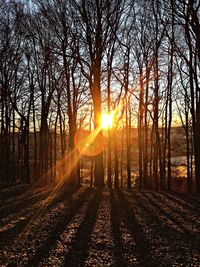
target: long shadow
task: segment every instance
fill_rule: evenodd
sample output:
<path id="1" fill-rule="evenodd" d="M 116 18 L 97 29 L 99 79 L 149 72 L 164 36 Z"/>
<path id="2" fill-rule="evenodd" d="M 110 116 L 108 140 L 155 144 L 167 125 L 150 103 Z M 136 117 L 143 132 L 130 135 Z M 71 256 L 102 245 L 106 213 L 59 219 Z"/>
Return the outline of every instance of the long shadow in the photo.
<path id="1" fill-rule="evenodd" d="M 115 249 L 115 267 L 120 266 L 124 267 L 127 266 L 125 262 L 124 256 L 125 252 L 124 250 L 122 238 L 120 228 L 120 214 L 119 208 L 116 202 L 113 190 L 111 188 L 110 192 L 111 198 L 111 217 L 112 233 Z"/>
<path id="2" fill-rule="evenodd" d="M 22 184 L 22 185 L 14 187 L 15 188 L 8 188 L 10 187 L 4 188 L 4 189 L 0 191 L 0 200 L 3 202 L 11 198 L 16 197 L 16 196 L 24 193 L 29 190 L 29 189 L 31 186 L 27 184 Z M 5 190 L 6 188 L 6 192 Z"/>
<path id="3" fill-rule="evenodd" d="M 56 183 L 54 182 L 45 183 L 37 182 L 39 183 L 29 184 L 25 184 L 21 186 L 23 187 L 17 188 L 12 190 L 12 189 L 5 192 L 0 192 L 0 208 L 1 208 L 5 205 L 12 205 L 15 200 L 18 203 L 23 202 L 23 201 L 36 196 L 37 195 L 48 193 L 48 191 L 51 191 L 54 187 Z"/>
<path id="4" fill-rule="evenodd" d="M 127 224 L 129 226 L 129 230 L 132 234 L 136 243 L 136 245 L 142 258 L 142 260 L 143 266 L 154 267 L 160 265 L 152 258 L 151 248 L 150 244 L 147 238 L 146 238 L 144 230 L 142 226 L 138 221 L 135 214 L 133 209 L 125 197 L 123 192 L 120 189 L 118 192 L 119 202 L 121 206 L 121 208 L 125 211 Z"/>
<path id="5" fill-rule="evenodd" d="M 178 214 L 177 215 L 182 217 L 186 222 L 191 223 L 197 224 L 200 225 L 200 222 L 199 222 L 192 218 L 188 218 L 187 214 L 180 209 L 178 209 L 175 207 L 169 204 L 167 201 L 168 198 L 165 197 L 164 201 L 160 194 L 158 196 L 157 192 L 151 191 L 150 190 L 150 194 L 152 198 L 153 198 L 155 202 L 156 201 L 162 202 L 164 206 L 165 206 L 171 210 L 172 210 L 174 214 Z M 184 207 L 183 205 L 180 206 Z M 173 202 L 174 204 L 174 201 Z"/>
<path id="6" fill-rule="evenodd" d="M 86 200 L 91 192 L 91 188 L 87 188 L 83 194 L 76 200 L 72 203 L 69 209 L 65 215 L 55 224 L 53 226 L 48 233 L 48 237 L 45 241 L 41 242 L 40 246 L 36 251 L 34 255 L 28 262 L 26 265 L 28 267 L 33 266 L 37 266 L 38 263 L 42 260 L 44 256 L 48 254 L 48 253 L 55 244 L 55 243 L 59 238 L 61 234 L 73 218 L 79 211 L 84 204 Z"/>
<path id="7" fill-rule="evenodd" d="M 87 211 L 83 220 L 72 242 L 71 247 L 69 251 L 65 256 L 65 261 L 63 265 L 64 266 L 71 266 L 69 267 L 78 266 L 84 266 L 84 264 L 89 254 L 90 244 L 93 228 L 96 221 L 97 214 L 102 198 L 103 189 L 96 189 L 95 192 L 94 196 L 92 201 L 88 207 Z"/>
<path id="8" fill-rule="evenodd" d="M 6 245 L 7 246 L 9 246 L 12 241 L 15 238 L 21 234 L 19 233 L 22 233 L 29 223 L 31 223 L 33 219 L 35 219 L 38 213 L 38 216 L 41 216 L 41 211 L 43 216 L 47 213 L 55 206 L 60 202 L 66 199 L 68 202 L 77 191 L 78 189 L 78 187 L 74 187 L 70 186 L 66 191 L 61 194 L 56 198 L 53 199 L 45 208 L 41 207 L 39 207 L 33 211 L 35 212 L 29 216 L 26 217 L 26 219 L 18 221 L 15 226 L 1 233 L 0 234 L 0 248 Z"/>
<path id="9" fill-rule="evenodd" d="M 3 216 L 9 215 L 15 213 L 20 210 L 24 209 L 32 204 L 33 205 L 39 201 L 44 199 L 48 197 L 51 193 L 56 185 L 56 183 L 51 183 L 47 184 L 37 184 L 31 185 L 24 191 L 22 191 L 18 192 L 17 197 L 15 194 L 11 196 L 7 199 L 2 200 L 1 196 L 0 206 L 0 218 L 5 217 Z"/>
<path id="10" fill-rule="evenodd" d="M 182 235 L 179 231 L 173 228 L 166 223 L 161 220 L 160 219 L 157 212 L 157 208 L 150 203 L 149 200 L 144 197 L 143 195 L 143 198 L 140 190 L 140 196 L 136 195 L 134 195 L 134 197 L 140 206 L 148 215 L 151 220 L 155 222 L 161 231 L 160 232 L 162 236 L 167 238 L 168 239 L 173 239 L 174 235 L 177 237 Z M 165 216 L 166 218 L 166 214 L 161 214 Z M 147 204 L 143 203 L 146 202 Z M 155 210 L 156 208 L 156 212 Z"/>
<path id="11" fill-rule="evenodd" d="M 194 201 L 189 201 L 188 203 L 188 200 L 183 197 L 181 197 L 175 194 L 176 193 L 172 193 L 161 191 L 158 192 L 171 200 L 176 202 L 181 205 L 187 206 L 190 209 L 194 208 L 198 211 L 200 211 L 200 208 L 197 203 L 194 203 Z M 193 207 L 190 206 L 192 205 Z M 184 204 L 183 202 L 184 200 Z"/>
<path id="12" fill-rule="evenodd" d="M 152 223 L 155 229 L 162 237 L 167 239 L 170 242 L 174 242 L 175 238 L 178 242 L 179 241 L 192 244 L 195 248 L 196 247 L 198 242 L 197 237 L 193 238 L 193 236 L 186 234 L 184 234 L 174 228 L 171 227 L 170 224 L 168 224 L 164 222 L 159 218 L 158 214 L 155 210 L 156 206 L 155 208 L 154 206 L 149 204 L 149 201 L 141 196 L 142 195 L 139 196 L 135 194 L 136 195 L 133 195 L 135 200 L 137 201 L 139 206 L 143 209 Z M 163 214 L 165 218 L 167 216 Z"/>
<path id="13" fill-rule="evenodd" d="M 167 238 L 171 238 L 172 241 L 175 238 L 180 241 L 189 244 L 191 244 L 191 247 L 198 250 L 199 245 L 200 237 L 198 234 L 190 232 L 187 228 L 183 226 L 181 222 L 180 222 L 176 219 L 169 213 L 160 208 L 158 204 L 152 202 L 153 203 L 149 203 L 157 209 L 159 213 L 168 218 L 184 232 L 182 233 L 178 233 L 175 229 L 173 230 L 166 224 L 164 224 L 161 222 L 163 224 L 163 228 L 162 235 L 166 236 Z M 148 197 L 146 201 L 151 202 L 151 200 Z M 144 195 L 144 192 L 140 192 L 143 193 Z M 164 230 L 165 229 L 167 230 Z"/>
<path id="14" fill-rule="evenodd" d="M 115 266 L 119 267 L 122 266 L 146 266 L 144 260 L 144 259 L 140 253 L 140 252 L 136 243 L 135 242 L 135 235 L 133 227 L 131 227 L 130 222 L 130 220 L 127 220 L 127 212 L 124 208 L 119 197 L 117 196 L 117 192 L 118 190 L 114 191 L 111 191 L 111 217 L 113 232 L 113 239 L 115 246 Z M 125 244 L 122 238 L 123 232 L 123 227 L 125 230 L 125 234 L 128 229 L 131 234 L 132 238 L 132 240 L 130 244 L 125 241 Z"/>
<path id="15" fill-rule="evenodd" d="M 145 192 L 141 191 L 141 194 L 146 198 L 149 203 L 157 209 L 160 214 L 168 218 L 183 231 L 184 235 L 184 237 L 188 237 L 189 238 L 193 237 L 193 234 L 186 228 L 182 225 L 182 223 L 177 220 L 173 215 L 168 212 L 167 212 L 163 209 L 156 203 L 147 195 L 146 196 Z"/>
<path id="16" fill-rule="evenodd" d="M 24 187 L 20 188 L 16 188 L 16 190 L 12 190 L 7 192 L 0 192 L 0 210 L 5 206 L 7 207 L 5 208 L 13 207 L 13 203 L 15 203 L 17 205 L 23 205 L 28 200 L 34 199 L 43 195 L 45 196 L 49 194 L 55 188 L 57 184 L 57 182 L 41 183 L 42 182 L 38 183 L 37 183 L 30 185 L 25 184 Z M 67 187 L 65 186 L 69 186 L 69 185 L 67 182 L 63 184 L 63 188 Z"/>
<path id="17" fill-rule="evenodd" d="M 34 195 L 30 197 L 24 198 L 19 201 L 18 200 L 16 204 L 14 201 L 16 200 L 13 200 L 13 203 L 10 204 L 8 208 L 7 206 L 1 208 L 0 211 L 0 219 L 1 219 L 7 216 L 7 215 L 11 215 L 16 213 L 16 211 L 18 212 L 31 206 L 32 206 L 48 197 L 51 191 L 50 189 L 48 192 L 44 192 L 38 195 Z"/>
<path id="18" fill-rule="evenodd" d="M 48 198 L 53 190 L 53 188 L 52 188 L 48 190 L 41 190 L 45 192 L 42 192 L 37 196 L 28 197 L 27 199 L 24 197 L 18 202 L 16 204 L 14 203 L 9 207 L 2 208 L 0 211 L 0 219 L 1 219 L 7 216 L 14 214 L 23 210 L 23 209 L 30 208 L 41 201 L 48 199 Z M 63 200 L 66 196 L 66 194 L 70 193 L 71 191 L 73 194 L 73 191 L 78 189 L 78 187 L 76 186 L 65 185 L 57 194 L 55 198 L 51 201 L 50 200 L 49 205 L 54 205 L 55 202 Z M 37 207 L 36 210 L 40 208 L 41 207 Z"/>
<path id="19" fill-rule="evenodd" d="M 200 194 L 199 196 L 195 196 L 184 193 L 174 192 L 170 192 L 170 194 L 175 196 L 179 198 L 184 200 L 185 201 L 190 203 L 194 205 L 200 209 Z"/>

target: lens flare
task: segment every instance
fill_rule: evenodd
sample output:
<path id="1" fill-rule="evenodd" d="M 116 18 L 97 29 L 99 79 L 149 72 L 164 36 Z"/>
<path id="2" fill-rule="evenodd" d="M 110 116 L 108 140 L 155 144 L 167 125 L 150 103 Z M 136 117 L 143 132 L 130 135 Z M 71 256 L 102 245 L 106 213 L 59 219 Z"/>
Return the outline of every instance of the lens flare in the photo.
<path id="1" fill-rule="evenodd" d="M 80 128 L 76 132 L 74 140 L 75 145 L 81 155 L 89 156 L 93 156 L 97 155 L 101 152 L 103 151 L 104 145 L 104 138 L 99 128 L 98 128 L 91 132 L 88 130 L 84 130 Z"/>

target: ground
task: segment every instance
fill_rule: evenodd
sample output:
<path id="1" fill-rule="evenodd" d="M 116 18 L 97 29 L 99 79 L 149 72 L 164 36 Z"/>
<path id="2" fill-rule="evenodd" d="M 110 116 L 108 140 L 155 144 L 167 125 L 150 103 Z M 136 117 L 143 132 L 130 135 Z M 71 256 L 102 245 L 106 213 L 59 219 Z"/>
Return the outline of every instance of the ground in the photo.
<path id="1" fill-rule="evenodd" d="M 25 188 L 19 188 L 9 191 L 0 192 L 0 266 L 25 266 L 29 267 L 36 266 L 119 266 L 200 266 L 200 222 L 199 218 L 200 210 L 200 198 L 196 195 L 192 195 L 151 191 L 134 191 L 101 189 L 79 188 L 71 187 L 66 185 L 52 198 L 52 186 L 46 186 L 29 188 L 24 192 Z"/>

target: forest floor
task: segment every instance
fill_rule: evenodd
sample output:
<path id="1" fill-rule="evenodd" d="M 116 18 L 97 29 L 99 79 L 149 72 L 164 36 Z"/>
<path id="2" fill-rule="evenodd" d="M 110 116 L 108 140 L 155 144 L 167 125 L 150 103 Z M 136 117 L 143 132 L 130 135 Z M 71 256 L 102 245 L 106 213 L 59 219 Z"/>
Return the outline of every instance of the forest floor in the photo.
<path id="1" fill-rule="evenodd" d="M 27 189 L 24 193 L 20 188 L 13 191 L 0 192 L 0 266 L 25 266 L 29 267 L 36 266 L 42 267 L 47 266 L 133 266 L 200 266 L 200 199 L 197 195 L 193 195 L 150 191 L 135 191 L 99 189 L 79 188 L 64 186 L 55 197 L 51 197 L 51 186 Z"/>

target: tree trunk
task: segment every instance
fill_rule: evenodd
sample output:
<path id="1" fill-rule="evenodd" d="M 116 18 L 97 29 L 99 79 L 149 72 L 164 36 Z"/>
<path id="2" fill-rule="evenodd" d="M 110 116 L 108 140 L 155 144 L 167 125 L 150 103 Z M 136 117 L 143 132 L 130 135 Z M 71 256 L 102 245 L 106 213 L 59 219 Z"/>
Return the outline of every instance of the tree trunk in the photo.
<path id="1" fill-rule="evenodd" d="M 95 129 L 96 129 L 102 126 L 100 125 L 101 115 L 101 97 L 100 80 L 100 76 L 101 62 L 99 61 L 98 60 L 96 64 L 94 64 L 94 78 L 92 86 L 92 91 L 91 89 L 94 107 L 94 125 Z M 104 186 L 104 175 L 103 156 L 103 151 L 96 155 L 95 158 L 94 177 L 95 179 L 95 186 Z M 97 138 L 101 138 L 102 134 L 102 130 L 99 129 L 100 133 L 99 131 Z"/>

